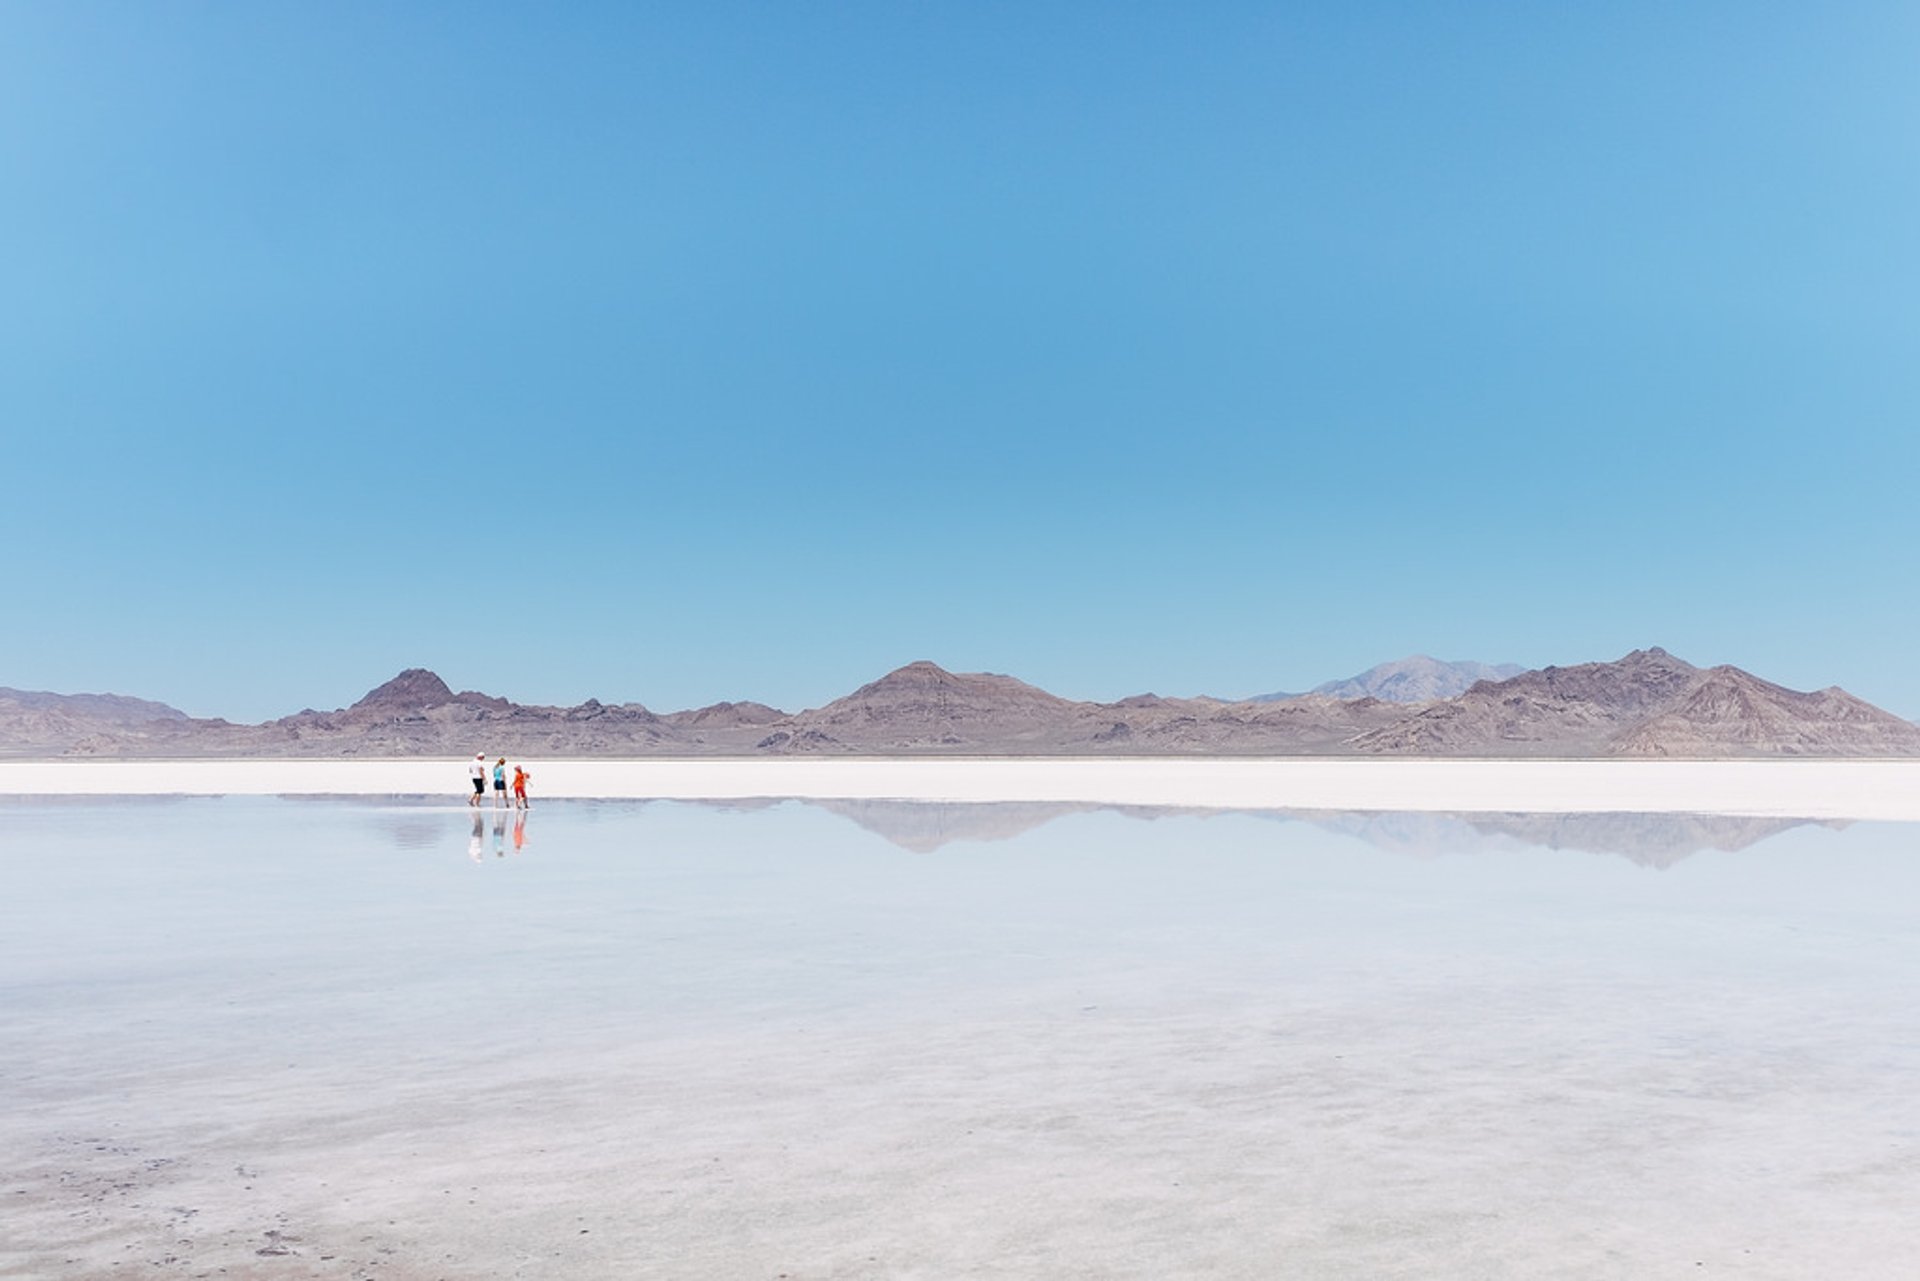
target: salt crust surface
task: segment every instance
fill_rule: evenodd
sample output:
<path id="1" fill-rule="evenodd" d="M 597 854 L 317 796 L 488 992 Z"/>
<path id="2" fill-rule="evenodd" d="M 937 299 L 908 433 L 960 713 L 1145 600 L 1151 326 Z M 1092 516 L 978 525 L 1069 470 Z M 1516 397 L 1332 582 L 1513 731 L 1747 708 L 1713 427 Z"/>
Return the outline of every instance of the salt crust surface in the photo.
<path id="1" fill-rule="evenodd" d="M 558 803 L 526 817 L 356 801 L 160 799 L 10 803 L 1 935 L 0 1275 L 381 1278 L 610 1277 L 1878 1277 L 1902 1275 L 1920 1246 L 1920 1049 L 1911 1014 L 1920 982 L 1920 837 L 1903 825 L 1796 828 L 1734 853 L 1704 850 L 1658 871 L 1623 858 L 1493 843 L 1436 856 L 1384 851 L 1314 827 L 1235 814 L 1141 822 L 1110 813 L 1075 813 L 1012 839 L 910 855 L 817 809 Z"/>
<path id="2" fill-rule="evenodd" d="M 1037 801 L 1223 808 L 1277 808 L 1470 812 L 1687 812 L 1827 818 L 1920 820 L 1920 760 L 1566 761 L 1250 759 L 894 759 L 656 760 L 561 760 L 532 762 L 535 795 L 556 798 L 877 798 L 952 801 Z M 382 796 L 465 793 L 465 761 L 406 760 L 0 762 L 0 795 L 116 794 L 277 795 L 321 794 Z"/>

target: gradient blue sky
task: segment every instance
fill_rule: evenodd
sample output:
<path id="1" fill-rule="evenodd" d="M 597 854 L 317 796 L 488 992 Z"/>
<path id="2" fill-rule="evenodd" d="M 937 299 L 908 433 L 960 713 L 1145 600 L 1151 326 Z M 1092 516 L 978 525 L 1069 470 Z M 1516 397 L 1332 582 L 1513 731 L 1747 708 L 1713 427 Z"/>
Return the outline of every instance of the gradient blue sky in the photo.
<path id="1" fill-rule="evenodd" d="M 8 543 L 0 685 L 135 693 L 242 720 L 346 703 L 405 665 L 523 701 L 634 700 L 669 709 L 731 697 L 813 706 L 909 659 L 1011 673 L 1073 697 L 1295 689 L 1415 651 L 1535 665 L 1595 660 L 1652 644 L 1805 688 L 1838 683 L 1905 715 L 1920 714 L 1912 554 L 1920 534 L 1920 6 L 1710 4 L 87 4 L 0 6 L 0 380 Z"/>

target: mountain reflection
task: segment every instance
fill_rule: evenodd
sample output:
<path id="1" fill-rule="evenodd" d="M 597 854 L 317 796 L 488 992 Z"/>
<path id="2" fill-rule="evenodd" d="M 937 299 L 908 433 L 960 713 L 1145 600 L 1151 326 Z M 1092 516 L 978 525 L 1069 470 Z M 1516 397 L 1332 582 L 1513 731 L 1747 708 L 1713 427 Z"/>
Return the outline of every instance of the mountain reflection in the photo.
<path id="1" fill-rule="evenodd" d="M 1788 830 L 1808 825 L 1843 828 L 1846 822 L 1807 819 L 1683 813 L 1568 813 L 1446 814 L 1320 812 L 1300 811 L 1273 816 L 1298 819 L 1359 838 L 1378 848 L 1426 856 L 1501 848 L 1540 848 L 1616 855 L 1646 867 L 1664 868 L 1705 850 L 1731 852 L 1745 849 Z"/>
<path id="2" fill-rule="evenodd" d="M 917 853 L 930 853 L 957 841 L 997 841 L 1015 838 L 1065 815 L 1096 811 L 1104 807 L 1098 805 L 1037 802 L 987 802 L 965 803 L 882 800 L 821 800 L 800 802 L 841 816 L 901 848 Z"/>
<path id="3" fill-rule="evenodd" d="M 1811 824 L 1840 829 L 1848 824 L 1839 821 L 1686 813 L 1450 813 L 1293 810 L 1222 810 L 1031 802 L 940 803 L 887 800 L 801 800 L 805 804 L 837 814 L 910 853 L 932 853 L 956 841 L 1006 841 L 1067 815 L 1107 810 L 1140 820 L 1237 814 L 1283 822 L 1302 822 L 1357 839 L 1382 850 L 1420 857 L 1521 848 L 1576 851 L 1620 856 L 1645 867 L 1667 868 L 1702 850 L 1729 852 L 1745 849 L 1786 831 Z"/>
<path id="4" fill-rule="evenodd" d="M 1598 812 L 1560 813 L 1361 811 L 1126 806 L 1057 802 L 945 802 L 767 797 L 683 802 L 721 813 L 751 813 L 794 802 L 836 815 L 908 852 L 929 855 L 955 843 L 1009 841 L 1066 816 L 1107 812 L 1142 821 L 1236 815 L 1280 823 L 1304 823 L 1397 854 L 1420 858 L 1528 849 L 1583 852 L 1621 857 L 1646 868 L 1667 868 L 1703 851 L 1736 852 L 1800 827 L 1846 828 L 1848 821 L 1694 813 Z M 448 836 L 447 816 L 427 812 L 446 805 L 440 798 L 386 798 L 378 822 L 400 849 L 423 849 L 439 845 Z M 477 861 L 526 849 L 528 812 L 461 807 L 469 855 Z M 602 810 L 631 811 L 661 802 L 569 800 L 554 803 L 587 818 Z M 362 803 L 353 797 L 299 797 L 306 802 Z"/>

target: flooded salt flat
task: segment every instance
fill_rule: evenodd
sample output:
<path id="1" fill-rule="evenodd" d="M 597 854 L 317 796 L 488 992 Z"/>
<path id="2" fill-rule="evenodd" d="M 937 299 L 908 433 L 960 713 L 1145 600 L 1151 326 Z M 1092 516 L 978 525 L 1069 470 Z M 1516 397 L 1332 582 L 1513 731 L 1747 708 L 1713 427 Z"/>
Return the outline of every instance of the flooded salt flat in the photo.
<path id="1" fill-rule="evenodd" d="M 9 802 L 0 917 L 0 1276 L 356 1277 L 1699 1276 L 1901 1275 L 1920 1242 L 1910 1211 L 1920 1185 L 1920 828 L 1694 816 L 1177 813 L 1037 805 L 549 803 L 524 816 L 447 804 L 206 799 Z"/>

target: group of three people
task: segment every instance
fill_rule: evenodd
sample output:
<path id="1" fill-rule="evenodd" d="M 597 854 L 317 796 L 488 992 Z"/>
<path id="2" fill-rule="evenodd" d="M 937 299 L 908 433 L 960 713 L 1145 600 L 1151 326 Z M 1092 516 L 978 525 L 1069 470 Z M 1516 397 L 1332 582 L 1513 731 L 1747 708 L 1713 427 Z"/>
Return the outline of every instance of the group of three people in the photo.
<path id="1" fill-rule="evenodd" d="M 485 796 L 488 770 L 486 764 L 486 753 L 477 753 L 469 769 L 473 790 L 469 803 L 471 807 L 480 805 Z M 514 807 L 520 809 L 531 808 L 526 793 L 526 786 L 532 775 L 521 766 L 516 765 L 513 772 L 512 785 Z M 505 805 L 508 783 L 506 770 L 508 761 L 501 756 L 491 770 L 496 807 Z"/>

